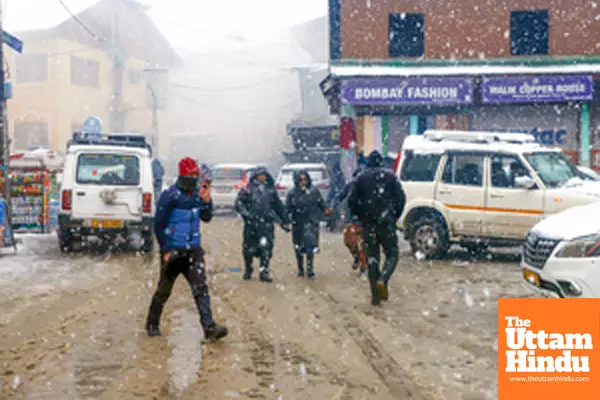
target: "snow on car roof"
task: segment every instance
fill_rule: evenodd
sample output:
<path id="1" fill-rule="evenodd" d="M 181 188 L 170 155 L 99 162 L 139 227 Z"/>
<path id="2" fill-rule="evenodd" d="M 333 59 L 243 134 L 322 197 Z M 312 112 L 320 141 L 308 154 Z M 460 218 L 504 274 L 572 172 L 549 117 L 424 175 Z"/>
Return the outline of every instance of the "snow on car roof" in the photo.
<path id="1" fill-rule="evenodd" d="M 497 151 L 513 153 L 523 153 L 535 151 L 560 151 L 560 149 L 554 148 L 545 148 L 536 143 L 528 143 L 520 144 L 503 142 L 481 143 L 476 143 L 447 139 L 448 140 L 435 141 L 427 138 L 421 135 L 415 135 L 406 137 L 403 146 L 403 150 L 412 150 L 416 152 L 435 153 L 442 153 L 449 150 L 478 151 Z"/>
<path id="2" fill-rule="evenodd" d="M 210 169 L 244 169 L 242 170 L 249 169 L 254 169 L 260 166 L 259 164 L 241 163 L 228 163 L 226 164 L 219 164 L 215 165 Z"/>
<path id="3" fill-rule="evenodd" d="M 150 156 L 150 152 L 147 148 L 137 147 L 122 147 L 118 146 L 96 145 L 76 145 L 76 144 L 69 147 L 67 153 L 87 152 L 91 153 L 101 151 L 101 152 L 116 153 L 126 153 L 130 154 L 132 153 L 144 156 Z"/>
<path id="4" fill-rule="evenodd" d="M 285 170 L 291 170 L 312 169 L 327 169 L 326 165 L 322 163 L 296 163 L 292 164 L 287 164 L 285 165 L 280 169 Z"/>

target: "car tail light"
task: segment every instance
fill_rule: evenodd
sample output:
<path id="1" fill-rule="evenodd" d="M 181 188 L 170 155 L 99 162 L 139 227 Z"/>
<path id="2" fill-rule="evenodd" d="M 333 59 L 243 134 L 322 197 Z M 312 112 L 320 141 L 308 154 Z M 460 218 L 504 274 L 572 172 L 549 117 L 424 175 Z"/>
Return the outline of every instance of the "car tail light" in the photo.
<path id="1" fill-rule="evenodd" d="M 71 210 L 72 208 L 72 191 L 70 190 L 63 190 L 62 193 L 62 209 L 65 210 Z"/>
<path id="2" fill-rule="evenodd" d="M 275 186 L 276 190 L 284 190 L 286 189 L 283 185 L 279 184 L 276 184 Z"/>
<path id="3" fill-rule="evenodd" d="M 323 184 L 318 185 L 318 189 L 321 190 L 327 190 L 329 189 L 329 185 L 325 183 Z"/>
<path id="4" fill-rule="evenodd" d="M 396 159 L 394 169 L 394 173 L 397 174 L 401 159 L 401 154 L 398 154 L 397 158 Z"/>
<path id="5" fill-rule="evenodd" d="M 241 184 L 239 184 L 235 186 L 237 190 L 239 190 L 247 186 L 248 182 L 248 173 L 245 173 L 242 180 Z"/>
<path id="6" fill-rule="evenodd" d="M 143 213 L 151 213 L 152 211 L 152 194 L 150 193 L 144 193 L 143 196 Z"/>

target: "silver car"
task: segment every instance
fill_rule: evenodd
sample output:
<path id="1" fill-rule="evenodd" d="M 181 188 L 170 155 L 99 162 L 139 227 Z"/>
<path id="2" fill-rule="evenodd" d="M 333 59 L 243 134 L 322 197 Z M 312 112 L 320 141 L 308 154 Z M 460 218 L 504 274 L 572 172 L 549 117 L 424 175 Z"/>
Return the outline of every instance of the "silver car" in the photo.
<path id="1" fill-rule="evenodd" d="M 247 184 L 251 176 L 261 165 L 255 164 L 233 163 L 229 164 L 219 164 L 212 167 L 210 171 L 212 182 L 212 192 L 213 206 L 216 208 L 222 208 L 233 209 L 236 197 L 240 189 Z"/>
<path id="2" fill-rule="evenodd" d="M 276 182 L 276 187 L 280 198 L 284 203 L 288 192 L 288 191 L 294 187 L 294 172 L 301 170 L 307 170 L 313 185 L 318 188 L 325 201 L 326 199 L 330 188 L 331 178 L 327 165 L 323 164 L 309 164 L 297 163 L 295 164 L 287 164 L 282 167 Z"/>

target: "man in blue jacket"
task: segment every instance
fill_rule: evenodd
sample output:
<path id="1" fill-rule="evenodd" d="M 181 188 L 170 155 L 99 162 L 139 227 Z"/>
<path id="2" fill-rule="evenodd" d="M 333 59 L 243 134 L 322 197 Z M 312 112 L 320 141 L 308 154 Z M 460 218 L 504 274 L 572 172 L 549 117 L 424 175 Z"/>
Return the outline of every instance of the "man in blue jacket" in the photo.
<path id="1" fill-rule="evenodd" d="M 212 203 L 209 184 L 207 181 L 198 191 L 199 167 L 191 157 L 180 160 L 178 181 L 161 194 L 158 204 L 155 219 L 155 231 L 160 248 L 161 260 L 161 272 L 157 289 L 152 299 L 146 324 L 146 329 L 149 336 L 160 336 L 159 322 L 163 308 L 171 293 L 173 285 L 179 274 L 183 274 L 191 287 L 206 339 L 213 341 L 225 337 L 228 333 L 227 328 L 216 324 L 213 319 L 205 271 L 204 252 L 201 246 L 200 221 L 209 222 L 212 218 Z"/>

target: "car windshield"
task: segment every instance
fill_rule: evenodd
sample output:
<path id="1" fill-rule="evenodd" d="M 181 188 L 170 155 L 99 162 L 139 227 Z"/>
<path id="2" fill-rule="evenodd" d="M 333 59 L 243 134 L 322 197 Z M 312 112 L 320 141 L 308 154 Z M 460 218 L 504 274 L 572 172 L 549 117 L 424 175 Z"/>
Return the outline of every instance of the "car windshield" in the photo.
<path id="1" fill-rule="evenodd" d="M 82 184 L 110 185 L 127 186 L 137 186 L 140 182 L 140 162 L 137 156 L 117 154 L 82 154 L 78 156 L 77 171 L 77 183 Z"/>
<path id="2" fill-rule="evenodd" d="M 279 183 L 284 184 L 293 184 L 293 179 L 294 173 L 298 170 L 292 169 L 288 169 L 286 170 L 282 170 L 279 177 Z M 325 179 L 325 172 L 321 169 L 308 169 L 308 173 L 314 183 L 316 181 L 321 181 Z"/>
<path id="3" fill-rule="evenodd" d="M 567 156 L 558 152 L 536 152 L 524 156 L 542 180 L 547 187 L 554 188 L 562 186 L 570 181 L 582 179 L 582 174 Z"/>

